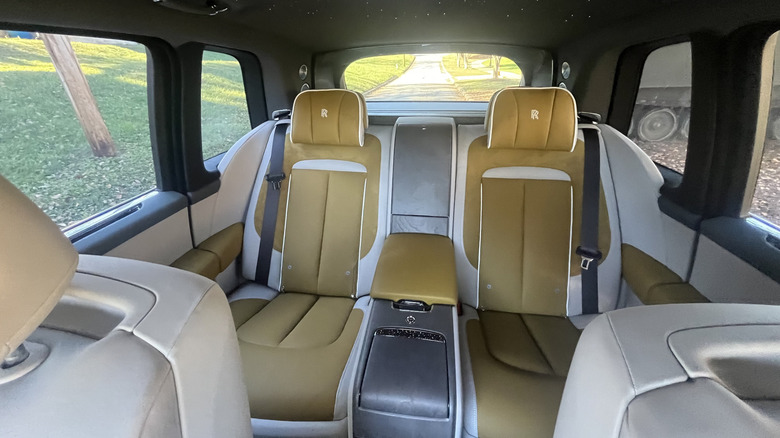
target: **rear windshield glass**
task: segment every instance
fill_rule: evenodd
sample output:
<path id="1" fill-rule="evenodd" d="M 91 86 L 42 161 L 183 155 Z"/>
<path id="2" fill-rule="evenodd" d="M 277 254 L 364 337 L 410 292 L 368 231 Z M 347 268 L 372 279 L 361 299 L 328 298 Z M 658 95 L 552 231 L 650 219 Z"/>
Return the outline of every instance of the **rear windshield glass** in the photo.
<path id="1" fill-rule="evenodd" d="M 513 60 L 502 56 L 465 53 L 441 53 L 437 54 L 403 54 L 371 57 L 358 60 L 350 64 L 344 72 L 344 84 L 347 89 L 363 93 L 368 101 L 466 101 L 487 102 L 495 91 L 510 86 L 526 85 L 523 72 Z"/>

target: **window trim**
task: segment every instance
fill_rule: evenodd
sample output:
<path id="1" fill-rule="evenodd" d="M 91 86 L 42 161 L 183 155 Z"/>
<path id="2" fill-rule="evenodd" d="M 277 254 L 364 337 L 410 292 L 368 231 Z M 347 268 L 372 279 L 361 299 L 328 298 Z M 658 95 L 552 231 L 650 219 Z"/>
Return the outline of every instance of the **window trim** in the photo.
<path id="1" fill-rule="evenodd" d="M 100 242 L 98 246 L 106 250 L 87 253 L 102 254 L 166 218 L 166 213 L 179 204 L 171 200 L 172 191 L 178 191 L 181 187 L 178 166 L 175 157 L 175 147 L 177 136 L 173 129 L 175 109 L 173 95 L 173 72 L 171 68 L 175 54 L 171 45 L 162 39 L 123 33 L 42 25 L 35 25 L 12 23 L 0 23 L 3 30 L 56 34 L 77 37 L 113 39 L 141 44 L 147 51 L 147 104 L 150 145 L 156 185 L 148 190 L 140 193 L 126 201 L 95 213 L 63 229 L 63 233 L 74 243 L 83 241 Z M 148 200 L 150 194 L 165 194 L 169 196 L 159 196 L 154 203 L 155 214 L 149 214 L 150 206 L 144 214 L 146 220 L 134 223 L 130 227 L 133 231 L 132 235 L 124 234 L 115 235 L 111 241 L 116 244 L 108 248 L 103 239 L 96 236 L 105 233 L 103 230 L 139 210 L 127 206 L 141 199 Z M 132 210 L 125 214 L 117 213 L 121 209 Z M 77 250 L 83 253 L 82 246 L 77 244 Z M 82 227 L 89 222 L 89 227 Z"/>
<path id="2" fill-rule="evenodd" d="M 203 67 L 203 59 L 207 51 L 232 57 L 238 64 L 240 71 L 241 69 L 242 84 L 244 91 L 247 114 L 247 120 L 249 123 L 249 129 L 240 136 L 236 141 L 248 132 L 255 128 L 254 119 L 258 119 L 257 114 L 257 107 L 254 112 L 250 106 L 250 100 L 246 87 L 248 81 L 246 70 L 239 59 L 234 54 L 235 51 L 229 51 L 223 48 L 211 46 L 204 46 L 201 57 L 201 68 Z M 207 171 L 213 171 L 216 167 L 208 164 L 216 157 L 219 157 L 225 154 L 229 148 L 212 156 L 206 157 L 203 152 L 204 147 L 203 140 L 203 101 L 202 97 L 203 87 L 203 73 L 201 69 L 200 95 L 201 113 L 201 156 Z M 263 106 L 261 115 L 265 115 L 265 107 Z"/>
<path id="3" fill-rule="evenodd" d="M 397 104 L 405 104 L 410 103 L 414 104 L 425 103 L 452 104 L 471 104 L 478 103 L 487 104 L 489 100 L 489 96 L 486 100 L 417 100 L 397 99 L 404 95 L 396 95 L 386 100 L 369 100 L 367 102 Z M 377 58 L 391 56 L 409 56 L 413 57 L 429 55 L 431 53 L 418 53 L 401 52 L 397 53 L 387 53 L 371 55 L 357 58 L 347 63 L 341 74 L 339 82 L 339 88 L 350 91 L 357 91 L 348 88 L 346 82 L 346 72 L 354 63 L 373 58 Z M 515 65 L 521 71 L 522 79 L 516 86 L 526 86 L 526 71 L 522 65 L 527 66 L 532 63 L 518 64 L 514 58 L 498 54 L 494 54 L 471 52 L 466 53 L 471 56 L 479 56 L 486 57 L 499 56 L 507 59 Z M 400 75 L 385 81 L 365 91 L 359 91 L 362 95 L 382 87 L 393 81 L 403 75 L 406 71 L 405 69 Z M 456 55 L 461 52 L 444 51 L 440 53 L 446 56 L 451 55 Z M 497 92 L 506 87 L 501 85 L 490 94 Z M 423 88 L 429 84 L 418 84 Z M 533 78 L 533 72 L 532 70 L 529 77 Z M 406 67 L 408 71 L 412 64 Z"/>
<path id="4" fill-rule="evenodd" d="M 767 38 L 762 54 L 760 88 L 758 99 L 758 111 L 756 121 L 755 137 L 741 209 L 739 214 L 747 219 L 753 216 L 763 223 L 772 223 L 767 220 L 751 213 L 752 205 L 756 195 L 766 141 L 767 128 L 769 121 L 773 89 L 774 64 L 777 44 L 780 33 L 780 29 Z M 778 224 L 773 224 L 774 228 L 778 228 Z"/>
<path id="5" fill-rule="evenodd" d="M 678 205 L 692 215 L 703 216 L 706 210 L 706 204 L 715 136 L 714 130 L 717 106 L 717 93 L 713 92 L 719 84 L 718 59 L 720 38 L 707 32 L 699 32 L 651 41 L 626 48 L 619 56 L 611 101 L 606 122 L 626 135 L 628 131 L 638 93 L 641 77 L 647 57 L 656 49 L 670 45 L 688 42 L 691 46 L 692 59 L 690 125 L 684 172 L 677 177 L 670 177 L 677 172 L 659 168 L 664 178 L 664 184 L 661 188 L 661 196 L 671 203 Z"/>
<path id="6" fill-rule="evenodd" d="M 209 50 L 224 53 L 235 57 L 241 66 L 251 127 L 253 129 L 268 118 L 266 101 L 259 60 L 256 55 L 249 52 L 196 42 L 189 42 L 176 49 L 179 59 L 179 73 L 181 77 L 181 101 L 182 142 L 179 148 L 182 159 L 185 191 L 192 205 L 217 192 L 219 188 L 220 172 L 206 167 L 202 152 L 201 101 L 201 85 L 203 50 Z"/>

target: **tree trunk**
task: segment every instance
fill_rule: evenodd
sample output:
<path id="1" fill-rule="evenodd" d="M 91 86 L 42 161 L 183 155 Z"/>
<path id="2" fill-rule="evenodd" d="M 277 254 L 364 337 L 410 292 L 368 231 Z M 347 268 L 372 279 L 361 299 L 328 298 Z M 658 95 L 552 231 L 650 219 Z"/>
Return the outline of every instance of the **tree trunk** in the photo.
<path id="1" fill-rule="evenodd" d="M 80 67 L 78 60 L 67 36 L 39 33 L 42 39 L 60 79 L 71 102 L 86 138 L 95 157 L 111 157 L 116 156 L 116 148 L 90 88 L 88 81 Z"/>
<path id="2" fill-rule="evenodd" d="M 500 74 L 500 65 L 502 57 L 500 56 L 494 56 L 496 55 L 492 56 L 493 68 L 492 77 L 494 78 L 498 78 Z"/>

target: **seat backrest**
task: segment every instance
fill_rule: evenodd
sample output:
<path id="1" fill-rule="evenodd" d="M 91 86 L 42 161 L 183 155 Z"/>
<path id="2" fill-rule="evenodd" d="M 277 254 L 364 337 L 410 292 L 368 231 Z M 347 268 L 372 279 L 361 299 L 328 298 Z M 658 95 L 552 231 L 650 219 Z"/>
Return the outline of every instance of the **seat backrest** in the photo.
<path id="1" fill-rule="evenodd" d="M 365 103 L 359 93 L 343 90 L 310 90 L 300 94 L 294 102 L 290 130 L 286 138 L 283 171 L 289 177 L 282 182 L 274 242 L 274 251 L 269 286 L 282 290 L 333 296 L 356 296 L 359 260 L 367 254 L 375 240 L 377 229 L 381 147 L 376 137 L 365 134 L 367 119 Z M 256 204 L 251 206 L 247 223 L 255 223 L 246 231 L 259 236 L 262 225 L 266 188 L 262 177 L 266 171 L 262 166 L 256 184 Z M 257 245 L 245 246 L 245 259 L 256 259 Z"/>
<path id="2" fill-rule="evenodd" d="M 633 307 L 606 313 L 593 320 L 585 329 L 577 346 L 563 394 L 554 434 L 556 438 L 622 438 L 699 436 L 714 437 L 774 437 L 780 430 L 780 381 L 776 378 L 780 372 L 780 310 L 777 306 L 737 304 L 711 304 L 707 303 Z"/>
<path id="3" fill-rule="evenodd" d="M 468 261 L 478 269 L 478 307 L 490 310 L 551 315 L 566 315 L 570 278 L 579 274 L 579 259 L 573 252 L 580 239 L 580 227 L 584 144 L 578 139 L 576 104 L 569 91 L 557 88 L 510 88 L 498 92 L 490 105 L 486 137 L 477 138 L 468 148 L 463 229 L 463 243 Z M 610 227 L 603 194 L 601 198 L 600 247 L 607 254 L 610 244 Z"/>
<path id="4" fill-rule="evenodd" d="M 0 176 L 0 248 L 0 359 L 10 351 L 25 352 L 0 370 L 0 436 L 43 436 L 118 437 L 163 436 L 170 437 L 251 436 L 249 409 L 233 322 L 224 292 L 215 283 L 200 276 L 164 266 L 136 261 L 78 254 L 56 225 L 17 189 Z"/>

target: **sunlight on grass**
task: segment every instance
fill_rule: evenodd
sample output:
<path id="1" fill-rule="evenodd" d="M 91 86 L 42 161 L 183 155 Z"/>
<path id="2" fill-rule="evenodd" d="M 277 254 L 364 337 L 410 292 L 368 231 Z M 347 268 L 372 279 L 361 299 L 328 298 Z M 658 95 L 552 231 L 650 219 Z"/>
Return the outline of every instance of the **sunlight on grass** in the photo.
<path id="1" fill-rule="evenodd" d="M 145 75 L 142 77 L 127 75 L 117 76 L 117 80 L 128 84 L 145 87 L 147 86 L 147 83 Z"/>
<path id="2" fill-rule="evenodd" d="M 251 129 L 241 67 L 237 60 L 230 55 L 209 51 L 205 51 L 203 55 L 201 93 L 201 114 L 202 152 L 203 159 L 207 159 L 224 152 L 246 133 Z"/>
<path id="3" fill-rule="evenodd" d="M 91 43 L 73 39 L 71 43 L 117 149 L 117 157 L 99 158 L 93 156 L 71 104 L 42 41 L 16 38 L 0 38 L 0 121 L 0 173 L 20 188 L 62 227 L 72 224 L 142 193 L 157 186 L 150 140 L 147 87 L 147 57 L 145 47 L 139 44 L 101 40 Z M 246 99 L 240 65 L 232 56 L 205 51 L 203 69 L 203 155 L 208 158 L 223 152 L 250 129 Z"/>
<path id="4" fill-rule="evenodd" d="M 0 121 L 0 173 L 16 185 L 62 227 L 74 223 L 155 187 L 156 183 L 149 130 L 146 84 L 146 50 L 141 44 L 135 46 L 71 42 L 106 124 L 115 143 L 118 155 L 110 158 L 97 158 L 93 156 L 71 104 L 42 41 L 0 37 Z"/>
<path id="5" fill-rule="evenodd" d="M 385 56 L 378 56 L 361 59 L 350 64 L 346 69 L 344 73 L 344 81 L 347 89 L 359 92 L 364 93 L 380 85 L 388 82 L 398 77 L 405 72 L 408 67 L 414 62 L 414 56 L 410 55 L 389 55 Z"/>
<path id="6" fill-rule="evenodd" d="M 235 106 L 246 107 L 246 98 L 243 83 L 222 77 L 215 74 L 204 72 L 202 76 L 202 101 L 207 102 Z"/>

